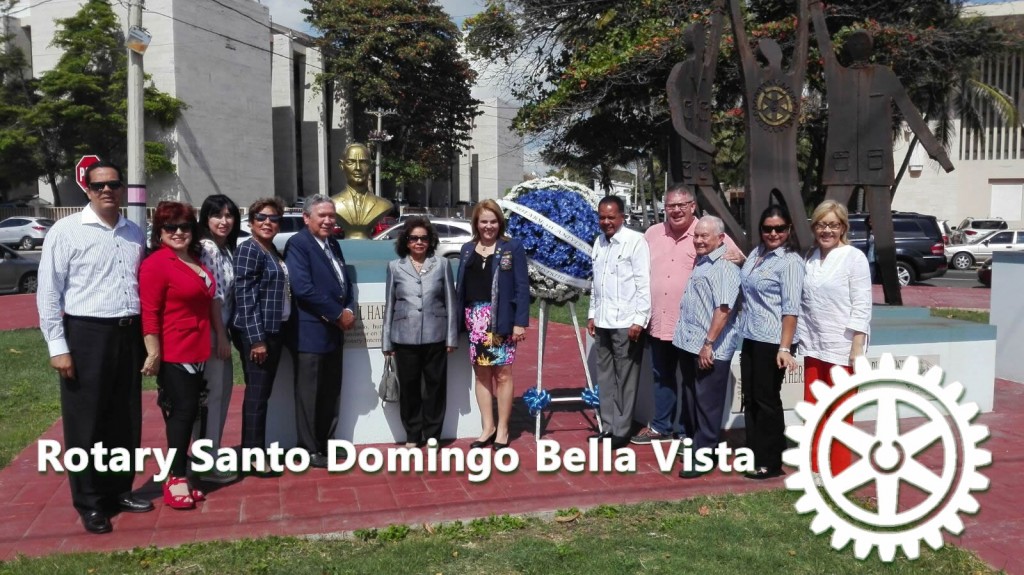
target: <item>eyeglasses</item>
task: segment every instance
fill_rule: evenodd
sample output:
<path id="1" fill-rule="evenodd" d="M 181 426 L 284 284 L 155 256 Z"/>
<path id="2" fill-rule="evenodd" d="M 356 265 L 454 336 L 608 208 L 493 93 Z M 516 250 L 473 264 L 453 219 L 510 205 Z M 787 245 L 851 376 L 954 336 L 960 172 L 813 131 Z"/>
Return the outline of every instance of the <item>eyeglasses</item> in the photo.
<path id="1" fill-rule="evenodd" d="M 168 233 L 191 233 L 191 226 L 187 223 L 173 224 L 169 223 L 161 226 L 162 230 Z"/>
<path id="2" fill-rule="evenodd" d="M 773 232 L 780 234 L 788 232 L 790 228 L 790 225 L 786 224 L 784 225 L 777 225 L 773 226 L 769 225 L 761 225 L 760 229 L 763 234 L 769 234 Z"/>
<path id="3" fill-rule="evenodd" d="M 88 188 L 93 191 L 98 192 L 103 191 L 105 187 L 109 187 L 112 190 L 117 190 L 121 188 L 123 184 L 120 180 L 110 180 L 112 181 L 96 182 L 91 182 L 87 184 Z"/>
<path id="4" fill-rule="evenodd" d="M 408 243 L 415 243 L 419 242 L 428 243 L 429 241 L 429 236 L 422 235 L 409 235 L 408 238 Z"/>
<path id="5" fill-rule="evenodd" d="M 816 222 L 813 227 L 815 231 L 822 231 L 826 230 L 835 231 L 842 229 L 843 225 L 841 222 Z"/>
<path id="6" fill-rule="evenodd" d="M 254 220 L 258 222 L 264 222 L 269 220 L 270 223 L 278 224 L 280 221 L 282 216 L 278 215 L 274 215 L 263 213 L 255 213 L 254 216 Z"/>
<path id="7" fill-rule="evenodd" d="M 666 204 L 665 207 L 667 211 L 671 211 L 680 210 L 695 204 L 695 201 L 691 201 L 679 203 Z"/>

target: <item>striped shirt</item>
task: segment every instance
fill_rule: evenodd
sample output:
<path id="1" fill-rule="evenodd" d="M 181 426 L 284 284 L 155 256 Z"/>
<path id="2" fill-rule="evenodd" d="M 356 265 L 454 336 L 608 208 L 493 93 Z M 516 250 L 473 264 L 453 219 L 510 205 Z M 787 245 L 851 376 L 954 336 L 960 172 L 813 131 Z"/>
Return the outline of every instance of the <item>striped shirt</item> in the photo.
<path id="1" fill-rule="evenodd" d="M 780 344 L 782 325 L 782 316 L 799 316 L 804 278 L 804 262 L 798 254 L 781 247 L 766 253 L 762 253 L 764 246 L 760 245 L 751 252 L 741 271 L 741 281 L 743 296 L 743 308 L 740 314 L 738 330 L 740 338 L 771 344 Z"/>
<path id="2" fill-rule="evenodd" d="M 723 257 L 728 249 L 724 243 L 708 254 L 698 258 L 680 304 L 680 316 L 673 339 L 673 345 L 690 353 L 699 354 L 708 334 L 715 310 L 722 306 L 729 307 L 729 316 L 725 325 L 712 346 L 713 360 L 730 361 L 737 346 L 735 324 L 735 306 L 740 287 L 740 268 Z"/>
<path id="3" fill-rule="evenodd" d="M 144 253 L 144 238 L 142 230 L 134 223 L 121 216 L 113 229 L 104 223 L 88 204 L 81 212 L 58 220 L 49 231 L 43 247 L 38 273 L 37 307 L 41 329 L 51 357 L 69 352 L 64 332 L 62 313 L 83 317 L 114 318 L 138 315 L 140 311 L 138 272 Z"/>
<path id="4" fill-rule="evenodd" d="M 596 327 L 604 329 L 622 329 L 637 325 L 646 328 L 651 312 L 650 273 L 650 259 L 648 246 L 642 234 L 623 226 L 609 239 L 602 233 L 595 241 L 592 254 L 593 262 L 593 285 L 587 319 L 593 319 Z"/>

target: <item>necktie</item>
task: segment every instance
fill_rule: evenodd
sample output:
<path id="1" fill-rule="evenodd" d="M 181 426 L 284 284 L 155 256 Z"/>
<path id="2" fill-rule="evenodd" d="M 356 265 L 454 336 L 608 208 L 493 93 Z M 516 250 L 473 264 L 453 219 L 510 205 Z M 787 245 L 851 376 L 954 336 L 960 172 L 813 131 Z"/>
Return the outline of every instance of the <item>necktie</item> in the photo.
<path id="1" fill-rule="evenodd" d="M 344 286 L 344 282 L 340 266 L 333 253 L 330 247 L 329 243 L 325 243 L 324 250 L 331 264 L 331 266 L 340 284 Z"/>

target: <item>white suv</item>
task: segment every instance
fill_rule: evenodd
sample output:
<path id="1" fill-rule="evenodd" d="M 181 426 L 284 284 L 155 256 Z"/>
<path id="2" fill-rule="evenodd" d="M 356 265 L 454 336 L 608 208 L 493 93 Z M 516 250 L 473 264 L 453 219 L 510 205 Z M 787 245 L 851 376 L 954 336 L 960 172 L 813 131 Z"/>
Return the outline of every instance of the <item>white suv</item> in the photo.
<path id="1" fill-rule="evenodd" d="M 951 239 L 951 243 L 956 244 L 970 244 L 978 241 L 992 231 L 1008 229 L 1008 223 L 1001 218 L 975 218 L 967 217 L 956 227 Z"/>

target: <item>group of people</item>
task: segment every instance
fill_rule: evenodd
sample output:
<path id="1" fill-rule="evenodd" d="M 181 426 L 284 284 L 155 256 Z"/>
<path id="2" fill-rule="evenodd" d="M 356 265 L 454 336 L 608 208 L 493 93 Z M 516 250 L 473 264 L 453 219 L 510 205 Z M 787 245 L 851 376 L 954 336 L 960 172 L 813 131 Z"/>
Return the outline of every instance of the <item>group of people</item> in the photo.
<path id="1" fill-rule="evenodd" d="M 829 199 L 816 208 L 811 218 L 815 246 L 801 252 L 796 244 L 792 217 L 783 205 L 771 205 L 759 216 L 759 244 L 745 257 L 725 233 L 723 221 L 714 216 L 695 217 L 697 207 L 692 190 L 684 185 L 672 186 L 665 194 L 666 220 L 641 233 L 625 227 L 623 200 L 612 195 L 600 200 L 598 215 L 601 232 L 593 247 L 594 281 L 588 314 L 588 331 L 596 342 L 602 431 L 593 437 L 611 441 L 614 448 L 684 437 L 691 438 L 693 449 L 714 448 L 719 441 L 733 353 L 740 351 L 742 401 L 747 445 L 754 453 L 755 469 L 746 476 L 758 480 L 781 476 L 786 439 L 781 387 L 787 370 L 795 369 L 798 350 L 804 357 L 805 401 L 814 402 L 809 385 L 817 379 L 830 384 L 833 365 L 849 370 L 855 358 L 865 353 L 870 327 L 872 298 L 869 265 L 863 253 L 848 243 L 849 221 L 846 207 Z M 645 342 L 650 345 L 655 410 L 647 426 L 630 436 Z M 850 465 L 853 456 L 844 445 L 833 441 L 830 451 L 829 471 L 835 475 Z M 680 477 L 695 478 L 708 472 L 682 468 Z M 811 454 L 817 474 L 818 456 Z"/>
<path id="2" fill-rule="evenodd" d="M 141 228 L 119 214 L 124 183 L 119 167 L 100 161 L 86 169 L 88 206 L 52 227 L 40 261 L 38 300 L 40 323 L 60 385 L 65 447 L 138 448 L 141 434 L 141 376 L 155 376 L 168 447 L 173 449 L 171 472 L 163 487 L 163 503 L 175 509 L 191 509 L 206 496 L 188 472 L 190 441 L 207 438 L 220 450 L 232 391 L 232 347 L 240 354 L 245 384 L 241 428 L 242 448 L 265 448 L 268 404 L 284 349 L 294 356 L 296 446 L 306 450 L 313 467 L 327 467 L 328 440 L 335 436 L 343 374 L 343 334 L 355 324 L 354 290 L 340 245 L 334 237 L 336 206 L 329 196 L 315 195 L 304 204 L 304 228 L 289 239 L 283 255 L 273 244 L 285 209 L 277 198 L 258 199 L 246 210 L 252 237 L 239 242 L 242 213 L 229 197 L 212 194 L 198 209 L 181 202 L 162 202 L 155 208 L 148 245 Z M 730 357 L 741 346 L 748 441 L 756 456 L 755 479 L 780 475 L 784 443 L 780 384 L 798 343 L 804 349 L 807 379 L 827 379 L 830 365 L 848 366 L 866 347 L 871 299 L 865 256 L 847 244 L 847 211 L 834 201 L 821 204 L 812 217 L 817 246 L 806 258 L 796 252 L 790 239 L 792 221 L 785 209 L 774 205 L 760 217 L 761 244 L 744 259 L 714 216 L 696 219 L 693 193 L 681 186 L 666 193 L 667 220 L 642 234 L 625 228 L 621 199 L 609 196 L 598 205 L 601 233 L 593 247 L 594 283 L 587 324 L 598 350 L 602 432 L 616 447 L 682 436 L 693 438 L 696 447 L 713 446 L 719 435 Z M 395 358 L 400 390 L 400 412 L 407 448 L 442 439 L 447 397 L 447 356 L 458 347 L 459 332 L 467 332 L 482 430 L 471 448 L 507 448 L 514 395 L 512 369 L 517 345 L 527 337 L 530 298 L 526 256 L 522 243 L 506 236 L 504 213 L 494 200 L 478 202 L 472 213 L 472 240 L 463 246 L 455 274 L 447 260 L 436 255 L 439 236 L 427 217 L 406 219 L 386 275 L 382 353 Z M 112 513 L 152 511 L 152 503 L 131 493 L 133 473 L 100 473 L 92 467 L 69 476 L 73 502 L 87 532 L 109 533 Z M 648 427 L 630 439 L 639 370 L 645 339 L 651 343 L 656 411 Z M 231 470 L 213 470 L 198 477 L 204 482 L 227 483 L 238 478 Z M 833 472 L 844 456 L 833 449 Z"/>
<path id="3" fill-rule="evenodd" d="M 296 446 L 306 450 L 312 467 L 328 467 L 328 441 L 336 434 L 343 369 L 343 333 L 355 324 L 354 290 L 340 245 L 333 235 L 336 222 L 335 201 L 321 194 L 308 199 L 303 210 L 304 228 L 289 239 L 283 254 L 273 244 L 285 209 L 278 198 L 258 199 L 246 211 L 252 237 L 240 242 L 240 208 L 226 195 L 210 195 L 198 209 L 181 202 L 160 202 L 153 213 L 150 237 L 120 213 L 124 183 L 118 166 L 98 161 L 84 172 L 89 202 L 80 213 L 60 220 L 51 231 L 40 261 L 37 301 L 41 328 L 60 381 L 65 448 L 136 449 L 141 439 L 141 376 L 155 376 L 171 461 L 170 474 L 162 487 L 165 506 L 190 510 L 207 497 L 189 473 L 189 448 L 193 439 L 210 439 L 213 453 L 221 448 L 233 383 L 232 346 L 240 355 L 245 383 L 241 427 L 241 448 L 265 448 L 268 404 L 283 351 L 289 348 L 294 359 Z M 472 446 L 507 447 L 513 394 L 511 365 L 528 324 L 529 294 L 525 254 L 520 243 L 505 237 L 503 213 L 493 200 L 479 203 L 473 215 L 474 240 L 465 245 L 456 277 L 447 260 L 434 255 L 439 237 L 427 218 L 409 219 L 395 248 L 399 257 L 388 265 L 383 352 L 396 358 L 400 383 L 400 411 L 408 448 L 441 438 L 446 400 L 447 354 L 456 349 L 460 330 L 470 332 L 470 349 L 485 432 Z M 70 476 L 71 497 L 87 532 L 110 533 L 113 513 L 152 511 L 153 502 L 132 494 L 133 473 L 100 472 L 92 466 Z M 197 476 L 202 482 L 227 483 L 238 479 L 235 471 L 216 469 Z M 491 406 L 494 396 L 498 401 L 497 419 Z"/>

